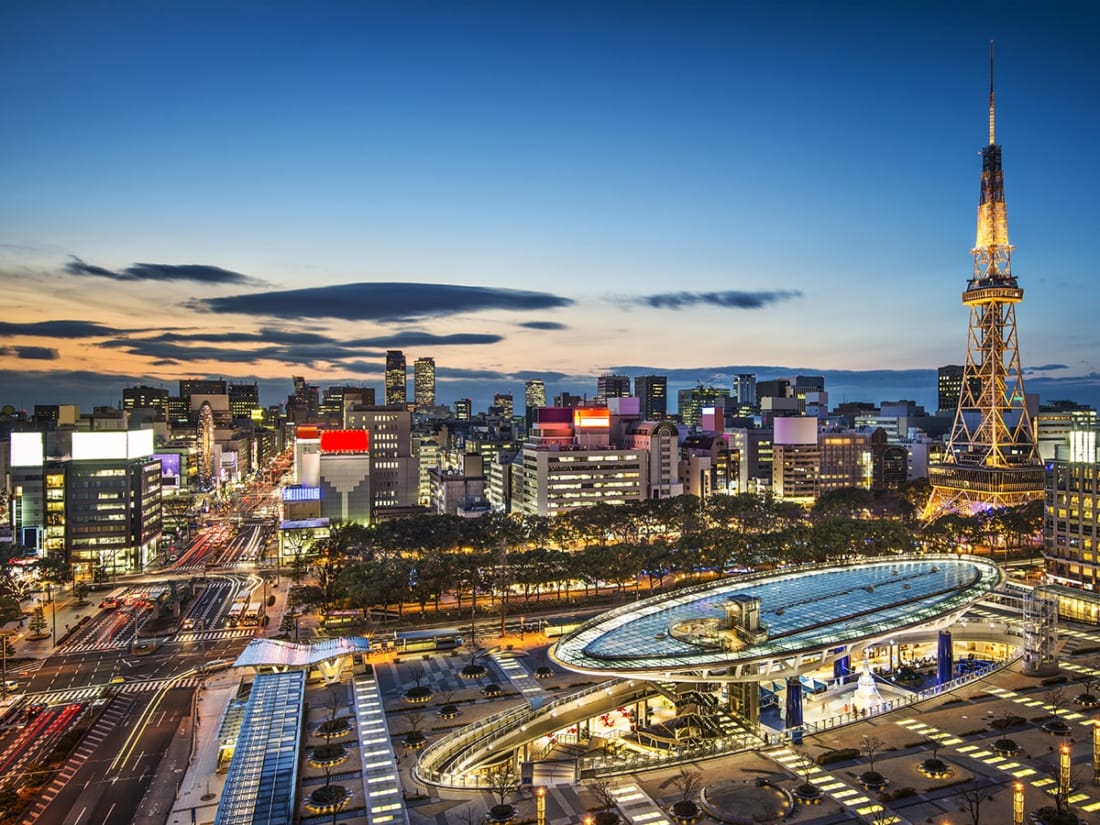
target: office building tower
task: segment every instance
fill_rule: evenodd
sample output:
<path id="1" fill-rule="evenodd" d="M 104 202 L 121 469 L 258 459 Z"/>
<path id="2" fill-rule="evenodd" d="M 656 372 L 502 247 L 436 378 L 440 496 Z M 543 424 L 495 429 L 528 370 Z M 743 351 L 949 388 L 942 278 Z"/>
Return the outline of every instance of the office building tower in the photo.
<path id="1" fill-rule="evenodd" d="M 735 377 L 733 386 L 734 394 L 739 410 L 742 408 L 755 408 L 757 398 L 756 381 L 756 374 L 747 373 L 745 374 L 739 374 Z"/>
<path id="2" fill-rule="evenodd" d="M 630 397 L 630 377 L 625 375 L 605 374 L 597 378 L 596 404 L 603 403 L 609 398 L 624 397 Z"/>
<path id="3" fill-rule="evenodd" d="M 652 421 L 658 421 L 667 417 L 667 376 L 647 375 L 634 377 L 634 396 L 638 398 L 640 403 L 640 414 L 643 420 Z"/>
<path id="4" fill-rule="evenodd" d="M 490 414 L 498 416 L 509 422 L 511 421 L 514 413 L 514 405 L 513 396 L 509 393 L 495 393 L 492 406 L 490 410 Z"/>
<path id="5" fill-rule="evenodd" d="M 388 350 L 386 354 L 384 384 L 384 396 L 386 405 L 399 404 L 403 406 L 407 404 L 407 365 L 404 353 L 399 350 Z"/>
<path id="6" fill-rule="evenodd" d="M 989 110 L 989 143 L 982 151 L 982 172 L 972 276 L 961 298 L 970 311 L 968 345 L 955 417 L 942 462 L 929 467 L 929 479 L 933 488 L 924 515 L 927 520 L 955 511 L 967 514 L 993 506 L 1017 506 L 1044 495 L 1044 468 L 1036 447 L 1032 420 L 1025 393 L 1016 326 L 1015 305 L 1023 299 L 1023 291 L 1012 271 L 1002 164 L 1002 147 L 995 142 L 991 51 Z"/>
<path id="7" fill-rule="evenodd" d="M 472 400 L 469 398 L 461 398 L 454 401 L 454 416 L 456 420 L 463 421 L 470 421 L 472 414 Z"/>
<path id="8" fill-rule="evenodd" d="M 540 408 L 546 406 L 546 392 L 544 382 L 540 379 L 532 379 L 525 382 L 525 406 L 529 408 Z"/>
<path id="9" fill-rule="evenodd" d="M 254 411 L 260 408 L 258 386 L 255 382 L 250 384 L 230 384 L 227 389 L 228 393 L 230 414 L 233 419 L 251 419 Z"/>
<path id="10" fill-rule="evenodd" d="M 678 391 L 678 411 L 682 422 L 689 426 L 696 426 L 702 421 L 702 409 L 712 407 L 724 407 L 730 395 L 730 389 L 698 385 L 694 388 L 688 389 L 682 389 Z"/>
<path id="11" fill-rule="evenodd" d="M 165 388 L 161 388 L 145 386 L 135 386 L 122 389 L 122 401 L 123 409 L 130 411 L 136 409 L 152 409 L 166 418 L 168 413 L 168 407 L 169 391 Z"/>
<path id="12" fill-rule="evenodd" d="M 436 365 L 433 357 L 421 357 L 414 362 L 414 399 L 417 412 L 427 412 L 435 406 L 436 381 Z"/>

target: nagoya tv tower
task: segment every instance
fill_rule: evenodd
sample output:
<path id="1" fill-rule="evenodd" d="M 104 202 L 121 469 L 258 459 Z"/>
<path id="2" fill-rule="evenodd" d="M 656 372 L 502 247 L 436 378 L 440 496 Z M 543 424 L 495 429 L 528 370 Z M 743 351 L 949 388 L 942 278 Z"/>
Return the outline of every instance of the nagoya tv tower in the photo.
<path id="1" fill-rule="evenodd" d="M 1043 496 L 1044 469 L 1036 449 L 1032 421 L 1026 405 L 1018 344 L 1015 306 L 1024 296 L 1012 271 L 1000 146 L 995 142 L 994 117 L 993 49 L 990 43 L 989 144 L 982 151 L 982 172 L 972 276 L 961 298 L 970 311 L 967 351 L 959 400 L 943 463 L 928 467 L 933 490 L 924 514 L 926 521 L 951 512 L 970 514 L 987 508 L 1017 506 Z"/>

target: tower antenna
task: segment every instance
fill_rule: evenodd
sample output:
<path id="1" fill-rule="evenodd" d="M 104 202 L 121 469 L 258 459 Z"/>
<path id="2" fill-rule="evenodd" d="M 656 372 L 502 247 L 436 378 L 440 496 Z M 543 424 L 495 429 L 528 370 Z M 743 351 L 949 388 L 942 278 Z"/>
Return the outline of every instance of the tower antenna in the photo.
<path id="1" fill-rule="evenodd" d="M 990 40 L 989 52 L 990 64 L 990 79 L 989 102 L 989 145 L 995 144 L 995 120 L 994 115 L 995 111 L 994 100 L 994 41 Z"/>

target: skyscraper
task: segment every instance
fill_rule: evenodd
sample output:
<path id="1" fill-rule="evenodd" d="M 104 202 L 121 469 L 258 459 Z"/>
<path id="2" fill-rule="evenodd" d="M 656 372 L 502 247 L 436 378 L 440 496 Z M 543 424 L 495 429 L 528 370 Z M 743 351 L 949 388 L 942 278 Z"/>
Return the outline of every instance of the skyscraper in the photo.
<path id="1" fill-rule="evenodd" d="M 417 358 L 414 364 L 414 393 L 416 409 L 419 412 L 425 412 L 435 406 L 435 380 L 436 368 L 434 358 L 428 357 Z"/>
<path id="2" fill-rule="evenodd" d="M 532 379 L 525 382 L 525 420 L 527 428 L 530 429 L 536 421 L 537 410 L 546 406 L 546 392 L 544 382 L 540 379 Z"/>
<path id="3" fill-rule="evenodd" d="M 757 400 L 756 374 L 746 373 L 748 374 L 739 374 L 735 377 L 733 387 L 736 400 L 739 408 L 749 407 L 750 408 L 755 407 Z"/>
<path id="4" fill-rule="evenodd" d="M 597 377 L 597 384 L 596 403 L 604 403 L 607 398 L 630 397 L 630 376 L 613 374 L 605 374 Z"/>
<path id="5" fill-rule="evenodd" d="M 982 168 L 976 244 L 973 250 L 973 273 L 961 300 L 970 310 L 968 345 L 953 426 L 942 463 L 928 467 L 933 490 L 924 514 L 928 520 L 949 512 L 969 513 L 991 506 L 1015 506 L 1044 496 L 1044 469 L 1036 447 L 1032 421 L 1026 402 L 1017 335 L 1015 306 L 1024 296 L 1012 271 L 1000 146 L 995 143 L 992 47 L 990 55 L 989 143 L 982 151 Z"/>
<path id="6" fill-rule="evenodd" d="M 663 420 L 667 415 L 667 376 L 646 375 L 634 377 L 634 394 L 640 401 L 640 413 L 643 420 L 650 421 Z"/>
<path id="7" fill-rule="evenodd" d="M 385 376 L 384 382 L 385 388 L 384 396 L 386 405 L 399 404 L 403 406 L 407 404 L 407 365 L 404 353 L 399 350 L 388 350 L 386 355 Z"/>

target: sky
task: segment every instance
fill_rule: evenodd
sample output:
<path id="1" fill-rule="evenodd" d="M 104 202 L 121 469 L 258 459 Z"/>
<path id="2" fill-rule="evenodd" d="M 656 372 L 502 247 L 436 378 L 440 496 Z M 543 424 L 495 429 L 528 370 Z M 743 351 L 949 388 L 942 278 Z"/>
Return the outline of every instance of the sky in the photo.
<path id="1" fill-rule="evenodd" d="M 1092 251 L 1100 173 L 1090 154 L 1097 130 L 1095 42 L 1100 6 L 1091 2 L 331 2 L 9 2 L 0 2 L 0 404 L 73 403 L 117 406 L 124 386 L 206 376 L 258 382 L 266 405 L 286 400 L 294 374 L 316 384 L 381 384 L 385 349 L 436 359 L 440 403 L 470 396 L 483 409 L 496 391 L 521 394 L 524 379 L 542 377 L 549 391 L 594 395 L 598 373 L 667 374 L 671 390 L 701 382 L 728 386 L 734 373 L 756 371 L 759 379 L 824 373 L 831 401 L 913 399 L 935 409 L 935 368 L 964 360 L 969 316 L 959 297 L 971 274 L 981 150 L 988 140 L 989 40 L 996 42 L 997 141 L 1002 144 L 1014 272 L 1026 294 L 1016 314 L 1028 392 L 1100 405 L 1100 344 Z"/>

